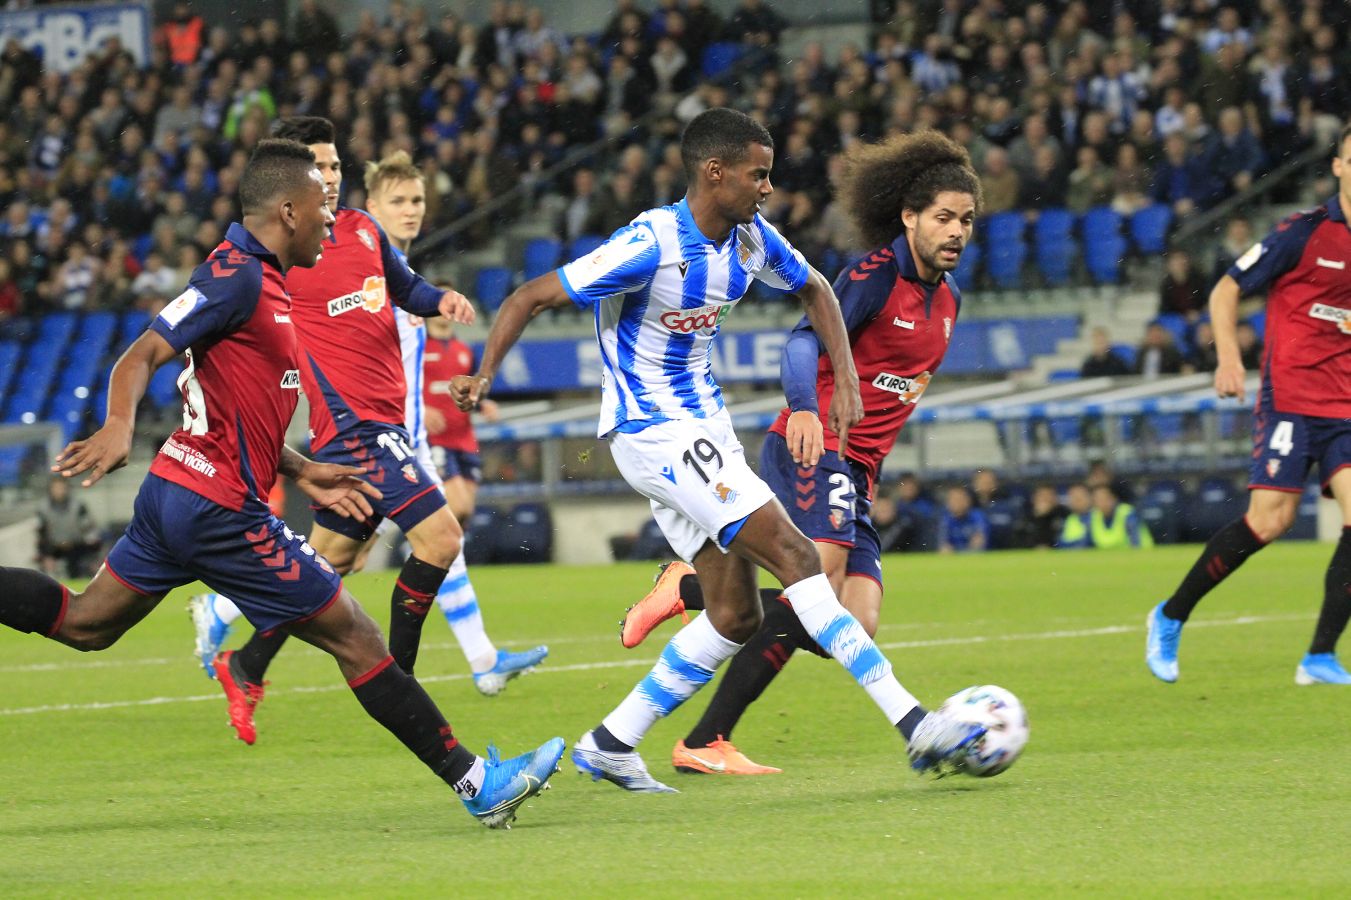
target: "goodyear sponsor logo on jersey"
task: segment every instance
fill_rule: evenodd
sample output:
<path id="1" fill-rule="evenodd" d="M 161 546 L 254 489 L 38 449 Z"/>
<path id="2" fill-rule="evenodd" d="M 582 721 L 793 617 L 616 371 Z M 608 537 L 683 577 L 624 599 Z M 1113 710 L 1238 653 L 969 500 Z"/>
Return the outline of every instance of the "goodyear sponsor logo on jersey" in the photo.
<path id="1" fill-rule="evenodd" d="M 732 304 L 713 304 L 697 308 L 677 310 L 672 310 L 662 314 L 659 318 L 660 323 L 670 331 L 682 334 L 688 334 L 701 329 L 717 329 L 731 311 Z"/>
<path id="2" fill-rule="evenodd" d="M 299 369 L 290 369 L 285 371 L 280 382 L 281 389 L 299 390 L 301 386 Z"/>
<path id="3" fill-rule="evenodd" d="M 931 373 L 927 371 L 917 376 L 905 376 L 884 372 L 879 373 L 872 381 L 873 386 L 899 395 L 902 403 L 913 404 L 917 402 L 931 380 Z"/>
<path id="4" fill-rule="evenodd" d="M 1351 334 L 1351 310 L 1320 303 L 1316 303 L 1311 308 L 1309 314 L 1313 318 L 1336 323 L 1341 332 Z"/>
<path id="5" fill-rule="evenodd" d="M 386 302 L 385 277 L 372 275 L 366 277 L 361 289 L 330 300 L 327 305 L 329 317 L 336 317 L 360 307 L 373 314 L 383 309 Z"/>

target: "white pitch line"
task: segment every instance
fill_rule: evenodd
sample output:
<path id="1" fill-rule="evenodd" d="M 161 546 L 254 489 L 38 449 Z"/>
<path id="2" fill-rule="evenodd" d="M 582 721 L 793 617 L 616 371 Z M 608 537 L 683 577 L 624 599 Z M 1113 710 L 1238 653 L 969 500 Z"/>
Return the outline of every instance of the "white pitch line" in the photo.
<path id="1" fill-rule="evenodd" d="M 878 643 L 881 649 L 888 650 L 991 643 L 1066 639 L 1124 634 L 1142 631 L 1142 626 L 1115 625 L 1088 629 L 1062 630 L 1033 633 L 959 637 Z M 59 704 L 17 708 L 0 708 L 0 716 L 10 716 L 72 711 L 87 711 L 220 700 L 221 693 L 213 694 L 151 698 L 132 700 Z M 650 657 L 632 659 L 546 666 L 535 671 L 535 675 L 633 667 L 646 667 L 652 665 Z M 1308 615 L 1278 615 L 1274 616 L 1244 616 L 1219 620 L 1205 620 L 1188 623 L 1192 627 L 1227 627 L 1276 622 L 1308 620 Z M 342 683 L 296 687 L 273 691 L 272 695 L 284 693 L 308 694 L 329 693 L 348 689 Z M 466 680 L 471 677 L 467 672 L 418 678 L 424 684 Z M 167 661 L 182 663 L 181 658 Z"/>

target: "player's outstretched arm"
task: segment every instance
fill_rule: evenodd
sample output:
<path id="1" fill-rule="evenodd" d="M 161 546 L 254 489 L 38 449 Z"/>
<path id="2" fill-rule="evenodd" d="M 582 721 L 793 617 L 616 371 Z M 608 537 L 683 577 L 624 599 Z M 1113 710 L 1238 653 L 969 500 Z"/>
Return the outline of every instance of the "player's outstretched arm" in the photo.
<path id="1" fill-rule="evenodd" d="M 106 417 L 103 426 L 87 439 L 74 441 L 67 445 L 55 459 L 52 471 L 68 478 L 90 472 L 81 485 L 88 488 L 108 473 L 125 465 L 130 452 L 135 423 L 136 409 L 146 390 L 151 376 L 158 368 L 177 355 L 177 351 L 157 332 L 148 329 L 120 356 L 111 373 Z"/>
<path id="2" fill-rule="evenodd" d="M 844 457 L 849 429 L 863 419 L 863 407 L 857 375 L 839 302 L 830 285 L 822 275 L 813 268 L 809 270 L 808 282 L 795 294 L 801 302 L 813 329 L 830 360 L 835 374 L 835 388 L 827 418 L 827 426 L 839 436 L 839 456 Z"/>
<path id="3" fill-rule="evenodd" d="M 461 410 L 470 410 L 487 394 L 501 361 L 519 338 L 531 318 L 543 311 L 571 304 L 571 300 L 557 272 L 553 271 L 540 276 L 524 284 L 507 297 L 497 313 L 484 347 L 478 370 L 474 375 L 453 377 L 450 390 L 452 397 Z"/>
<path id="4" fill-rule="evenodd" d="M 292 479 L 301 490 L 314 501 L 318 508 L 331 510 L 345 517 L 364 521 L 370 518 L 374 512 L 367 498 L 380 500 L 384 494 L 372 485 L 360 479 L 363 469 L 327 463 L 318 463 L 305 457 L 288 446 L 283 446 L 278 469 L 282 474 Z"/>
<path id="5" fill-rule="evenodd" d="M 1234 278 L 1226 274 L 1220 278 L 1210 294 L 1209 308 L 1218 361 L 1214 382 L 1218 397 L 1236 397 L 1242 402 L 1245 394 L 1244 382 L 1245 374 L 1237 339 L 1237 312 L 1241 291 L 1240 286 Z"/>

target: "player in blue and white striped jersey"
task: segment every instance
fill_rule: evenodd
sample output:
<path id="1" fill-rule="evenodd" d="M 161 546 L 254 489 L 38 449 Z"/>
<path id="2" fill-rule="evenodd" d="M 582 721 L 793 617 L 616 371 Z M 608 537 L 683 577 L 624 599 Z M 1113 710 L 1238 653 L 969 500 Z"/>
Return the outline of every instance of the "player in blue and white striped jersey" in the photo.
<path id="1" fill-rule="evenodd" d="M 849 429 L 863 417 L 859 385 L 838 301 L 828 283 L 758 212 L 772 190 L 773 138 L 750 117 L 729 109 L 712 109 L 692 119 L 681 139 L 681 153 L 690 189 L 681 203 L 643 213 L 590 255 L 522 285 L 502 305 L 485 345 L 478 374 L 454 378 L 451 393 L 465 410 L 485 396 L 501 361 L 537 312 L 570 303 L 595 309 L 596 333 L 603 353 L 602 404 L 598 434 L 608 440 L 621 475 L 651 502 L 654 516 L 675 552 L 696 566 L 705 589 L 706 613 L 680 630 L 663 651 L 657 665 L 601 724 L 584 735 L 572 752 L 578 770 L 634 791 L 671 791 L 651 777 L 635 748 L 653 724 L 695 693 L 760 625 L 756 566 L 773 573 L 807 632 L 854 676 L 908 741 L 916 768 L 930 769 L 964 752 L 984 731 L 924 710 L 893 676 L 890 664 L 858 622 L 837 600 L 812 543 L 793 524 L 771 490 L 748 466 L 710 367 L 709 345 L 753 278 L 796 294 L 832 363 L 836 383 L 826 418 L 844 453 Z"/>

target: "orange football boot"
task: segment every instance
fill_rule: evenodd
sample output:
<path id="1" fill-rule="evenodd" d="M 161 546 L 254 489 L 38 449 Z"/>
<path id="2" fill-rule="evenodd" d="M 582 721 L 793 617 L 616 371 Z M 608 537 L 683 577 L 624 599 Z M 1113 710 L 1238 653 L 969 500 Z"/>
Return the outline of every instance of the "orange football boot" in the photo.
<path id="1" fill-rule="evenodd" d="M 264 685 L 251 683 L 233 671 L 230 664 L 235 651 L 227 651 L 217 655 L 213 661 L 213 666 L 218 681 L 224 689 L 229 704 L 229 722 L 236 732 L 238 738 L 250 746 L 256 742 L 256 729 L 253 719 L 254 710 L 263 701 Z"/>
<path id="2" fill-rule="evenodd" d="M 626 648 L 631 649 L 639 645 L 653 629 L 663 622 L 678 615 L 686 625 L 690 620 L 679 593 L 681 577 L 696 573 L 693 567 L 682 561 L 675 561 L 662 566 L 655 580 L 654 587 L 643 599 L 628 609 L 621 623 L 621 643 Z"/>
<path id="3" fill-rule="evenodd" d="M 782 769 L 758 764 L 750 760 L 732 744 L 721 736 L 707 747 L 689 749 L 682 740 L 677 742 L 672 753 L 672 764 L 677 771 L 688 773 L 726 775 L 768 775 L 781 773 Z"/>

